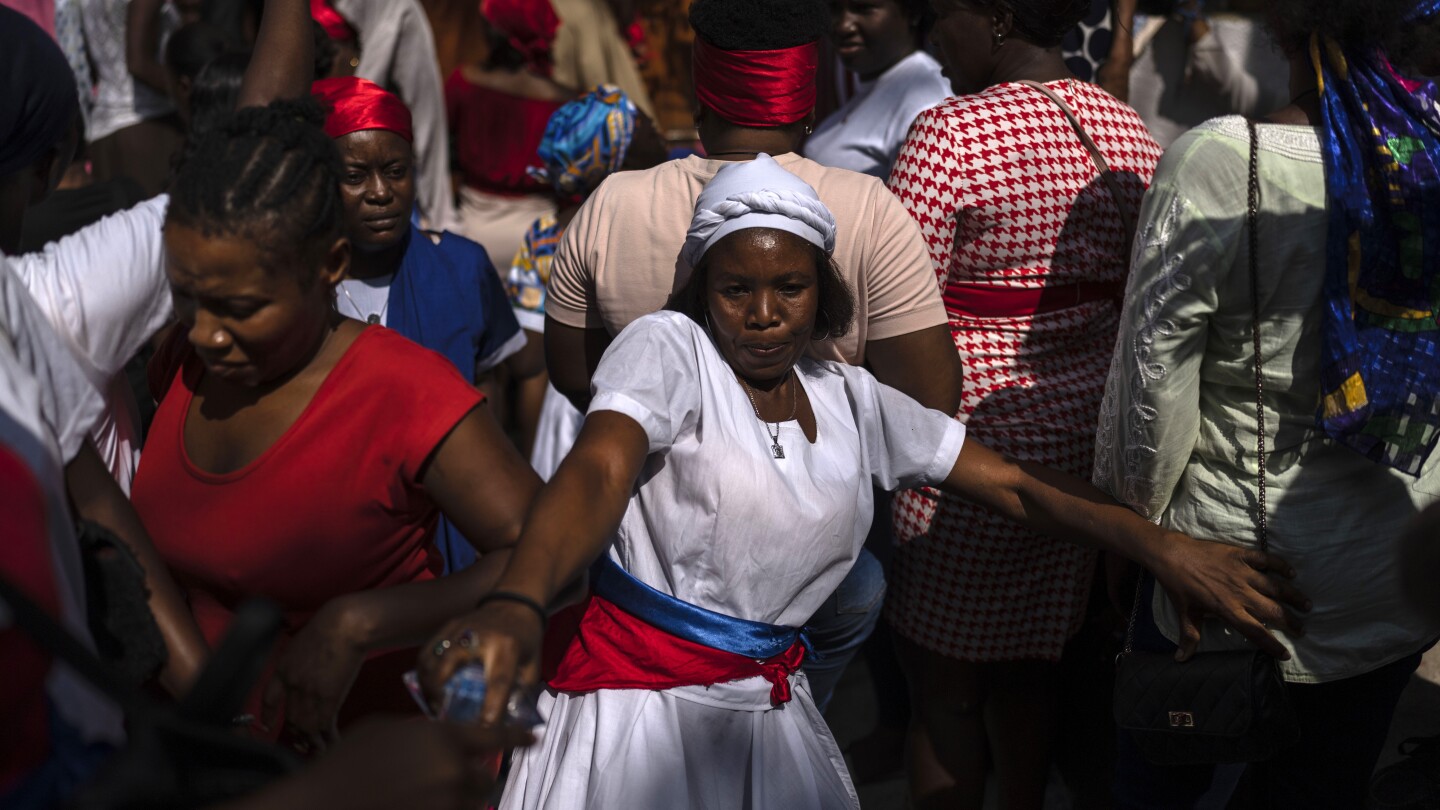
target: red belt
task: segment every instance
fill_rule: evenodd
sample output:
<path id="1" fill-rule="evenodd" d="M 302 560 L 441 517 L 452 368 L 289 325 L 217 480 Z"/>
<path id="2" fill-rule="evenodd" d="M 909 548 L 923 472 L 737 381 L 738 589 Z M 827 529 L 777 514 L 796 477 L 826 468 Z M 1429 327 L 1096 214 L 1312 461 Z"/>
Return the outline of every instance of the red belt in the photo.
<path id="1" fill-rule="evenodd" d="M 673 636 L 638 619 L 611 602 L 593 594 L 583 603 L 556 614 L 551 620 L 545 640 L 544 678 L 552 689 L 567 692 L 589 692 L 601 689 L 635 689 L 660 690 L 693 685 L 709 685 L 760 676 L 770 682 L 772 705 L 782 705 L 792 698 L 789 679 L 800 667 L 806 652 L 800 641 L 773 659 L 755 660 Z"/>
<path id="2" fill-rule="evenodd" d="M 1074 284 L 1033 288 L 1011 287 L 992 284 L 968 283 L 946 284 L 943 293 L 944 304 L 950 312 L 977 318 L 1018 318 L 1070 308 L 1097 301 L 1114 300 L 1119 303 L 1124 291 L 1123 282 L 1081 282 Z"/>

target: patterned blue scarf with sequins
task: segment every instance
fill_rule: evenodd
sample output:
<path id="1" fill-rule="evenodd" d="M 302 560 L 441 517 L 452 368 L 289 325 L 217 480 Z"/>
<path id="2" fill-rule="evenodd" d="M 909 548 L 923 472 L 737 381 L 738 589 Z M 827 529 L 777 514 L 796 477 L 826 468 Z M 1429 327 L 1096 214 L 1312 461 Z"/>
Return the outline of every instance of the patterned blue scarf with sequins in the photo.
<path id="1" fill-rule="evenodd" d="M 1311 43 L 1311 56 L 1319 81 L 1323 117 L 1322 148 L 1325 160 L 1329 221 L 1321 377 L 1323 398 L 1317 416 L 1320 429 L 1332 439 L 1381 464 L 1417 476 L 1440 436 L 1440 191 L 1440 95 L 1434 82 L 1401 77 L 1383 52 L 1347 53 L 1333 42 L 1316 38 Z M 1423 0 L 1406 21 L 1410 24 L 1440 13 L 1440 0 Z"/>

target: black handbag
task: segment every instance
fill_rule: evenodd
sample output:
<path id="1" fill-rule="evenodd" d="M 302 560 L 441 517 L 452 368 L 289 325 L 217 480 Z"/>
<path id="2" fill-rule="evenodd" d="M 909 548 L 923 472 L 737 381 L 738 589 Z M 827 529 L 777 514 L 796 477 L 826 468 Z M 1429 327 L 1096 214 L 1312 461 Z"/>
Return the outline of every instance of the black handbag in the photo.
<path id="1" fill-rule="evenodd" d="M 88 625 L 99 656 L 130 684 L 140 686 L 156 677 L 169 658 L 163 637 L 149 605 L 149 596 L 143 568 L 131 549 L 106 527 L 89 521 L 80 521 L 77 528 L 84 571 Z"/>
<path id="2" fill-rule="evenodd" d="M 1240 763 L 1266 760 L 1299 739 L 1298 722 L 1276 659 L 1258 650 L 1196 653 L 1188 662 L 1178 663 L 1171 654 L 1134 651 L 1133 640 L 1144 587 L 1137 587 L 1123 653 L 1118 657 L 1114 696 L 1114 717 L 1120 731 L 1130 734 L 1144 758 L 1158 765 Z M 1263 374 L 1259 341 L 1258 232 L 1259 188 L 1257 131 L 1250 121 L 1248 224 L 1259 461 L 1257 540 L 1261 551 L 1267 550 L 1265 421 L 1263 402 Z"/>
<path id="3" fill-rule="evenodd" d="M 261 669 L 283 619 L 274 604 L 252 599 L 238 610 L 229 630 L 183 701 L 166 706 L 135 690 L 131 683 L 93 653 L 4 577 L 0 577 L 0 607 L 7 608 L 17 627 L 119 705 L 124 710 L 128 740 L 93 781 L 66 805 L 75 810 L 175 810 L 199 808 L 244 796 L 295 770 L 300 763 L 286 749 L 242 735 L 231 724 Z"/>

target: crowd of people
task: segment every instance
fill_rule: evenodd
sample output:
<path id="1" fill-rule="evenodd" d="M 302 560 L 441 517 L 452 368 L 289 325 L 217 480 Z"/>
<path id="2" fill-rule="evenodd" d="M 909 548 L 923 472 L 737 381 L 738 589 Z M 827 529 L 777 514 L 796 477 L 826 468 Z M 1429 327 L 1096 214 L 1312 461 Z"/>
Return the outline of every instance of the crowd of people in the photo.
<path id="1" fill-rule="evenodd" d="M 1201 0 L 690 0 L 694 132 L 678 138 L 662 126 L 639 66 L 645 14 L 628 0 L 482 0 L 480 54 L 443 78 L 428 7 L 415 0 L 0 0 L 0 697 L 0 808 L 51 807 L 860 808 L 858 785 L 894 775 L 914 808 L 1054 807 L 1056 781 L 1073 808 L 1405 808 L 1440 802 L 1440 741 L 1376 775 L 1400 696 L 1440 632 L 1440 462 L 1440 0 L 1272 0 L 1253 18 L 1289 65 L 1288 102 L 1261 109 L 1263 80 L 1219 42 Z M 876 706 L 876 727 L 842 750 L 826 720 L 861 699 Z M 1167 70 L 1177 84 L 1132 107 L 1129 93 Z M 836 694 L 862 660 L 868 688 Z"/>

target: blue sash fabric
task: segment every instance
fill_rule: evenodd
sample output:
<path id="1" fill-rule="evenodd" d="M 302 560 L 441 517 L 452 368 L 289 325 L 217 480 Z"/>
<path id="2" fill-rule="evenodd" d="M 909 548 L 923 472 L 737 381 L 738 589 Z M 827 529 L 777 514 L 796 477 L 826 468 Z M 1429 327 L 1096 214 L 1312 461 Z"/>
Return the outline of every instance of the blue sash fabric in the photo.
<path id="1" fill-rule="evenodd" d="M 468 382 L 474 379 L 477 363 L 520 330 L 504 297 L 504 290 L 485 250 L 477 243 L 446 232 L 438 245 L 412 225 L 401 265 L 391 285 L 388 299 L 387 326 L 418 344 L 446 356 Z M 436 532 L 436 541 L 445 560 L 446 574 L 472 565 L 477 556 L 472 546 L 450 522 L 442 518 Z"/>
<path id="2" fill-rule="evenodd" d="M 1402 77 L 1383 52 L 1348 52 L 1335 42 L 1314 37 L 1310 53 L 1317 75 L 1324 125 L 1321 130 L 1329 214 L 1324 317 L 1322 323 L 1321 401 L 1316 420 L 1326 436 L 1375 462 L 1417 476 L 1440 439 L 1440 113 L 1440 89 L 1433 80 Z M 1440 11 L 1440 1 L 1425 0 L 1412 11 L 1412 22 L 1427 18 Z"/>
<path id="3" fill-rule="evenodd" d="M 805 646 L 807 657 L 815 656 L 804 629 L 762 623 L 731 617 L 696 606 L 660 592 L 640 581 L 618 565 L 606 553 L 590 569 L 590 587 L 592 592 L 652 626 L 674 636 L 715 649 L 759 660 L 772 658 L 789 650 L 798 640 Z"/>

